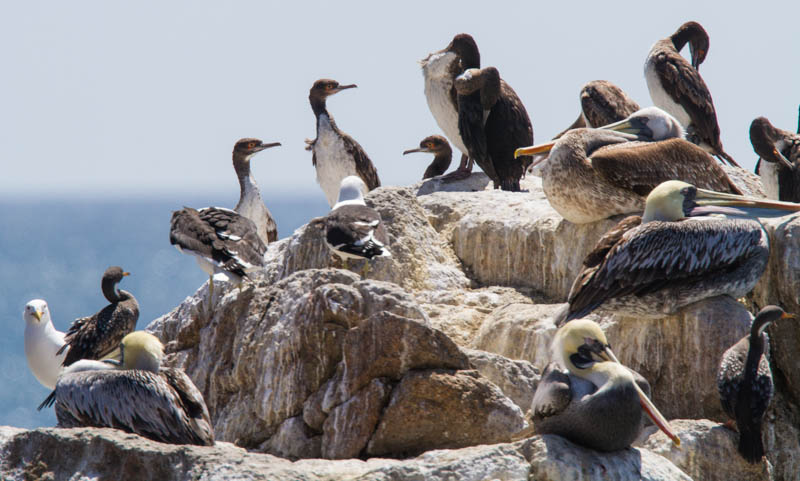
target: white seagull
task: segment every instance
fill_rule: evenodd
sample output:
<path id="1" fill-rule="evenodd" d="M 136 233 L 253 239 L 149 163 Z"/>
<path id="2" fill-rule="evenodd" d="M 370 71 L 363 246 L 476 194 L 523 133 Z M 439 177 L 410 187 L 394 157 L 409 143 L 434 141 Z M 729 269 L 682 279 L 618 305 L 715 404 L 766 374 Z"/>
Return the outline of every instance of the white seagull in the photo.
<path id="1" fill-rule="evenodd" d="M 49 389 L 54 389 L 59 374 L 62 368 L 63 361 L 68 351 L 57 354 L 58 350 L 65 345 L 65 333 L 59 331 L 54 328 L 47 303 L 41 299 L 34 299 L 26 304 L 23 317 L 26 323 L 24 335 L 24 346 L 29 368 L 39 382 Z"/>

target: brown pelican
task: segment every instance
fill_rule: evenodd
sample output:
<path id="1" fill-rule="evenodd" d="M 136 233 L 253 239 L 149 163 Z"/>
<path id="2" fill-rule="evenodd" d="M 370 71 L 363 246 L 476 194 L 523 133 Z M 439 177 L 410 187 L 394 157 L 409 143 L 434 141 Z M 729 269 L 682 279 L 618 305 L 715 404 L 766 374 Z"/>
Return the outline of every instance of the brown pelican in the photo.
<path id="1" fill-rule="evenodd" d="M 170 243 L 181 252 L 194 255 L 199 265 L 209 276 L 209 295 L 208 308 L 211 309 L 213 297 L 213 275 L 222 274 L 231 282 L 238 284 L 250 273 L 262 268 L 264 264 L 263 256 L 267 248 L 258 235 L 256 225 L 249 219 L 229 209 L 210 207 L 197 210 L 187 207 L 172 213 L 170 231 Z"/>
<path id="2" fill-rule="evenodd" d="M 491 66 L 483 69 L 473 68 L 465 70 L 455 81 L 455 87 L 457 91 L 459 132 L 469 152 L 469 157 L 474 160 L 494 183 L 494 187 L 509 191 L 520 191 L 519 182 L 524 173 L 528 163 L 519 161 L 513 153 L 519 145 L 530 145 L 533 141 L 533 129 L 525 107 L 513 89 L 501 78 L 497 69 Z"/>
<path id="3" fill-rule="evenodd" d="M 339 130 L 333 118 L 327 110 L 326 103 L 327 98 L 343 90 L 358 87 L 354 84 L 348 85 L 340 85 L 337 81 L 328 79 L 320 79 L 315 82 L 310 90 L 309 101 L 316 118 L 316 127 L 317 135 L 314 140 L 306 140 L 307 144 L 306 149 L 313 151 L 312 162 L 315 167 L 318 181 L 330 206 L 335 204 L 340 183 L 344 177 L 351 175 L 359 175 L 371 191 L 381 185 L 376 169 L 360 144 L 347 134 Z"/>
<path id="4" fill-rule="evenodd" d="M 640 212 L 644 209 L 645 198 L 655 186 L 667 180 L 678 179 L 712 190 L 740 194 L 741 192 L 727 176 L 723 169 L 705 151 L 691 143 L 679 138 L 682 130 L 675 119 L 656 107 L 638 111 L 627 119 L 600 129 L 576 129 L 566 132 L 560 139 L 533 147 L 517 149 L 516 153 L 529 155 L 550 152 L 541 170 L 542 186 L 551 206 L 568 221 L 575 223 L 588 223 L 619 214 Z"/>
<path id="5" fill-rule="evenodd" d="M 99 361 L 82 360 L 65 369 L 59 378 L 54 391 L 39 408 L 54 404 L 59 427 L 111 427 L 134 433 L 160 442 L 176 444 L 214 445 L 214 436 L 209 414 L 201 393 L 181 369 L 160 367 L 164 348 L 156 337 L 143 331 L 136 331 L 125 336 L 119 347 L 120 359 Z"/>
<path id="6" fill-rule="evenodd" d="M 626 217 L 599 240 L 594 250 L 585 257 L 583 269 L 574 281 L 568 299 L 569 306 L 563 314 L 565 321 L 584 317 L 596 309 L 633 316 L 656 317 L 671 314 L 684 306 L 709 297 L 726 294 L 736 298 L 743 296 L 752 289 L 764 271 L 769 255 L 768 236 L 758 221 L 750 218 L 688 217 L 709 214 L 725 214 L 737 216 L 756 214 L 763 217 L 782 215 L 800 210 L 800 204 L 767 201 L 700 189 L 681 181 L 668 181 L 655 188 L 647 198 L 644 215 Z"/>
<path id="7" fill-rule="evenodd" d="M 437 135 L 432 135 L 423 139 L 419 144 L 419 148 L 411 149 L 404 151 L 402 155 L 418 152 L 434 153 L 434 159 L 424 172 L 423 180 L 444 174 L 452 161 L 452 150 L 447 140 L 443 136 Z"/>
<path id="8" fill-rule="evenodd" d="M 119 283 L 128 273 L 118 266 L 111 266 L 104 272 L 101 283 L 102 292 L 110 304 L 91 316 L 76 319 L 65 334 L 65 343 L 57 353 L 60 354 L 69 348 L 63 362 L 63 366 L 68 366 L 79 360 L 84 359 L 96 360 L 106 355 L 118 346 L 123 337 L 134 330 L 139 316 L 139 304 L 133 295 L 126 291 L 116 289 Z"/>
<path id="9" fill-rule="evenodd" d="M 768 306 L 760 310 L 752 324 L 750 334 L 736 343 L 723 354 L 718 370 L 717 381 L 721 404 L 726 413 L 735 420 L 740 436 L 738 447 L 739 453 L 750 463 L 759 463 L 765 452 L 761 437 L 761 426 L 762 420 L 772 398 L 774 388 L 767 355 L 769 351 L 769 341 L 765 330 L 770 323 L 779 319 L 796 318 L 794 314 L 787 314 L 779 306 Z"/>
<path id="10" fill-rule="evenodd" d="M 463 141 L 459 129 L 457 95 L 455 89 L 455 79 L 466 69 L 480 67 L 480 54 L 475 40 L 468 34 L 463 33 L 455 35 L 449 45 L 441 50 L 430 54 L 420 62 L 424 79 L 424 91 L 429 108 L 439 127 L 452 144 L 462 152 L 461 162 L 457 170 L 447 176 L 452 179 L 463 178 L 470 176 L 473 161 L 468 162 L 468 150 Z"/>
<path id="11" fill-rule="evenodd" d="M 325 241 L 331 251 L 345 262 L 349 259 L 371 259 L 377 256 L 391 256 L 388 247 L 388 237 L 379 213 L 365 204 L 363 196 L 366 186 L 358 176 L 349 176 L 342 179 L 338 200 L 329 214 L 325 217 L 326 232 Z"/>
<path id="12" fill-rule="evenodd" d="M 601 451 L 614 451 L 626 448 L 639 436 L 643 426 L 643 410 L 676 445 L 680 445 L 680 440 L 671 430 L 666 420 L 648 398 L 649 384 L 644 378 L 619 363 L 612 351 L 604 333 L 596 323 L 586 320 L 576 320 L 565 325 L 557 331 L 552 346 L 554 361 L 547 366 L 534 395 L 531 408 L 536 434 L 556 434 L 582 446 Z"/>
<path id="13" fill-rule="evenodd" d="M 24 334 L 24 348 L 29 368 L 39 382 L 50 390 L 54 388 L 67 352 L 57 353 L 65 343 L 64 338 L 65 334 L 54 328 L 47 303 L 40 299 L 34 299 L 27 303 L 23 312 L 23 317 L 26 323 Z"/>
<path id="14" fill-rule="evenodd" d="M 671 36 L 658 41 L 652 46 L 645 63 L 645 77 L 653 103 L 671 114 L 687 129 L 687 138 L 732 165 L 739 166 L 723 149 L 715 110 L 709 90 L 698 71 L 699 66 L 704 60 L 708 51 L 709 41 L 707 33 L 698 22 L 686 22 Z M 690 65 L 679 53 L 686 43 L 690 44 L 692 61 Z"/>
<path id="15" fill-rule="evenodd" d="M 264 244 L 275 241 L 278 237 L 277 226 L 271 214 L 263 202 L 257 185 L 250 172 L 250 159 L 257 153 L 265 149 L 282 145 L 278 142 L 265 144 L 261 140 L 253 138 L 243 138 L 236 142 L 233 151 L 233 164 L 240 186 L 240 198 L 234 210 L 254 222 L 257 228 L 258 234 Z"/>
<path id="16" fill-rule="evenodd" d="M 754 150 L 760 157 L 755 170 L 761 177 L 762 183 L 768 198 L 792 202 L 800 202 L 800 131 L 797 134 L 774 127 L 765 117 L 757 117 L 750 125 L 750 139 Z"/>
<path id="17" fill-rule="evenodd" d="M 554 137 L 556 139 L 562 136 L 566 131 L 578 128 L 597 128 L 623 120 L 640 109 L 639 105 L 629 97 L 622 89 L 610 82 L 603 80 L 594 80 L 585 84 L 580 91 L 581 113 L 572 125 Z"/>

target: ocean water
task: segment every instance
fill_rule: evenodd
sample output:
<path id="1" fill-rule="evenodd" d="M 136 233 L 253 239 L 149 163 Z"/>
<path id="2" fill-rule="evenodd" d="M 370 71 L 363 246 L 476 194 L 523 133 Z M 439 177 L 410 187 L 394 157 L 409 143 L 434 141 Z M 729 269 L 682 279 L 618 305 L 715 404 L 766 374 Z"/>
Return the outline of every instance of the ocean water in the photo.
<path id="1" fill-rule="evenodd" d="M 169 223 L 172 211 L 185 206 L 201 207 L 209 205 L 233 206 L 238 198 L 194 199 L 161 197 L 156 199 L 79 200 L 52 199 L 28 203 L 0 198 L 0 321 L 4 334 L 0 338 L 0 387 L 0 424 L 28 428 L 56 425 L 56 420 L 52 408 L 37 413 L 36 408 L 49 393 L 29 371 L 24 353 L 22 310 L 29 300 L 40 298 L 47 300 L 56 329 L 66 331 L 74 318 L 92 315 L 108 303 L 100 292 L 100 279 L 107 266 L 119 265 L 132 274 L 121 281 L 120 288 L 133 293 L 141 306 L 137 329 L 142 329 L 154 319 L 168 312 L 200 287 L 208 278 L 192 257 L 181 254 L 169 243 Z M 280 238 L 286 237 L 313 217 L 327 214 L 328 206 L 321 194 L 264 197 L 278 225 Z"/>

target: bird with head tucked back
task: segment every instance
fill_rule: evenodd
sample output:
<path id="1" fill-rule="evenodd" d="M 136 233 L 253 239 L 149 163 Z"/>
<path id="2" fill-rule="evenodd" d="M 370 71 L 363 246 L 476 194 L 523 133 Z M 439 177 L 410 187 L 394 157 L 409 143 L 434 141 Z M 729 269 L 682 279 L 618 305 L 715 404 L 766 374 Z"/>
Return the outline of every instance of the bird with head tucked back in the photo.
<path id="1" fill-rule="evenodd" d="M 50 390 L 54 388 L 64 360 L 68 350 L 57 353 L 65 344 L 64 338 L 65 334 L 55 329 L 52 322 L 49 307 L 43 299 L 34 299 L 27 303 L 23 312 L 23 317 L 26 323 L 24 334 L 24 348 L 29 368 L 39 382 Z"/>
<path id="2" fill-rule="evenodd" d="M 638 374 L 619 363 L 599 325 L 589 320 L 578 320 L 567 323 L 557 331 L 552 344 L 553 361 L 547 366 L 537 387 L 531 407 L 535 432 L 539 434 L 556 434 L 582 446 L 601 451 L 614 451 L 626 448 L 638 437 L 643 427 L 643 411 L 676 445 L 680 445 L 680 440 L 672 431 L 667 421 L 649 399 L 650 384 Z"/>
<path id="3" fill-rule="evenodd" d="M 758 117 L 752 121 L 749 132 L 751 143 L 754 150 L 760 157 L 756 164 L 756 172 L 760 177 L 765 192 L 768 198 L 791 202 L 800 202 L 800 132 L 794 133 L 774 127 L 766 117 Z"/>
<path id="4" fill-rule="evenodd" d="M 634 101 L 620 88 L 609 81 L 601 80 L 596 80 L 585 83 L 580 92 L 581 113 L 572 124 L 553 138 L 554 140 L 560 138 L 566 131 L 578 128 L 597 128 L 623 120 L 640 109 L 639 105 Z"/>
<path id="5" fill-rule="evenodd" d="M 762 439 L 762 420 L 771 401 L 774 389 L 769 362 L 769 340 L 765 330 L 771 323 L 781 319 L 797 319 L 795 315 L 786 313 L 779 306 L 767 306 L 759 311 L 752 323 L 749 335 L 744 337 L 726 351 L 723 355 L 718 369 L 717 382 L 721 404 L 726 414 L 735 420 L 739 433 L 738 451 L 744 459 L 751 463 L 759 463 L 765 453 Z"/>
<path id="6" fill-rule="evenodd" d="M 102 361 L 82 360 L 65 369 L 59 378 L 54 390 L 39 408 L 54 404 L 59 427 L 110 427 L 134 433 L 164 443 L 177 444 L 214 445 L 214 435 L 208 411 L 202 395 L 185 373 L 179 369 L 162 367 L 163 345 L 155 336 L 143 331 L 136 331 L 125 336 L 119 346 L 118 359 L 106 359 Z"/>
<path id="7" fill-rule="evenodd" d="M 318 181 L 331 208 L 336 202 L 340 184 L 345 177 L 353 175 L 360 177 L 370 191 L 381 185 L 376 169 L 361 145 L 350 136 L 339 129 L 332 116 L 327 110 L 326 103 L 328 97 L 347 89 L 356 88 L 356 84 L 340 85 L 337 81 L 329 79 L 319 79 L 313 84 L 309 94 L 309 100 L 316 119 L 316 129 L 317 135 L 314 140 L 306 140 L 307 145 L 306 149 L 313 151 L 312 162 L 316 170 Z"/>

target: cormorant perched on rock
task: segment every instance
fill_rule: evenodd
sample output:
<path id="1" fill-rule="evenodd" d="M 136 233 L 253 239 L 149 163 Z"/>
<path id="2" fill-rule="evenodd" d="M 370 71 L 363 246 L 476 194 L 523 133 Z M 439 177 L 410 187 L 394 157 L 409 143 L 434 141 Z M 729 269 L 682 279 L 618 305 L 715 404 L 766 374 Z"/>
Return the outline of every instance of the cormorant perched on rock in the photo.
<path id="1" fill-rule="evenodd" d="M 337 81 L 328 79 L 320 79 L 315 82 L 310 90 L 309 99 L 313 111 L 316 117 L 316 126 L 317 136 L 313 141 L 307 140 L 307 150 L 312 150 L 313 154 L 312 161 L 317 173 L 317 180 L 323 191 L 330 206 L 335 204 L 342 179 L 348 176 L 353 175 L 360 177 L 370 190 L 380 187 L 380 181 L 374 166 L 364 150 L 354 139 L 339 129 L 326 107 L 326 98 L 343 90 L 358 87 L 354 84 L 348 85 L 340 85 Z"/>
<path id="2" fill-rule="evenodd" d="M 423 176 L 423 180 L 444 174 L 452 161 L 452 150 L 446 138 L 439 135 L 432 135 L 423 139 L 420 143 L 419 148 L 411 149 L 404 151 L 403 155 L 416 152 L 423 152 L 435 154 L 432 162 L 425 171 Z"/>
<path id="3" fill-rule="evenodd" d="M 469 156 L 478 164 L 494 183 L 495 188 L 511 191 L 520 191 L 519 183 L 529 162 L 524 162 L 515 158 L 515 149 L 533 143 L 533 130 L 526 109 L 512 88 L 501 78 L 497 69 L 492 66 L 482 69 L 469 69 L 456 78 L 455 85 L 458 96 L 459 120 L 459 132 L 469 151 Z"/>
<path id="4" fill-rule="evenodd" d="M 699 66 L 704 60 L 708 52 L 709 40 L 707 33 L 698 22 L 686 22 L 671 36 L 658 41 L 652 46 L 645 63 L 645 76 L 650 94 L 654 104 L 674 116 L 687 129 L 687 139 L 734 166 L 739 166 L 724 150 L 720 138 L 720 131 L 714 106 L 710 92 L 698 71 Z M 690 65 L 679 53 L 687 42 L 690 46 L 692 61 Z"/>
<path id="5" fill-rule="evenodd" d="M 246 217 L 255 223 L 259 236 L 264 244 L 277 240 L 278 236 L 277 226 L 270 212 L 262 200 L 259 188 L 251 174 L 250 167 L 250 159 L 257 153 L 265 149 L 282 145 L 278 142 L 272 143 L 263 143 L 260 139 L 250 138 L 243 138 L 236 142 L 233 151 L 233 164 L 240 186 L 240 198 L 234 210 L 241 215 Z"/>
<path id="6" fill-rule="evenodd" d="M 726 413 L 735 420 L 740 435 L 738 450 L 745 460 L 751 463 L 760 462 L 764 454 L 761 428 L 764 415 L 771 401 L 774 389 L 768 358 L 769 348 L 769 340 L 765 331 L 770 323 L 780 319 L 797 318 L 792 314 L 787 314 L 779 306 L 767 306 L 759 311 L 752 324 L 750 333 L 735 344 L 723 354 L 718 370 L 717 381 L 721 404 Z"/>
<path id="7" fill-rule="evenodd" d="M 757 117 L 750 125 L 750 138 L 754 151 L 761 157 L 756 165 L 756 173 L 760 175 L 765 192 L 768 198 L 791 202 L 800 202 L 800 125 L 797 134 L 774 127 L 765 117 Z"/>
<path id="8" fill-rule="evenodd" d="M 65 343 L 58 352 L 59 355 L 69 347 L 63 362 L 63 366 L 68 366 L 82 359 L 96 360 L 101 358 L 116 348 L 119 344 L 123 337 L 134 330 L 139 316 L 139 305 L 132 293 L 116 288 L 120 281 L 130 274 L 118 266 L 111 266 L 105 271 L 101 281 L 102 292 L 110 304 L 91 316 L 76 319 L 70 327 L 65 336 Z"/>

